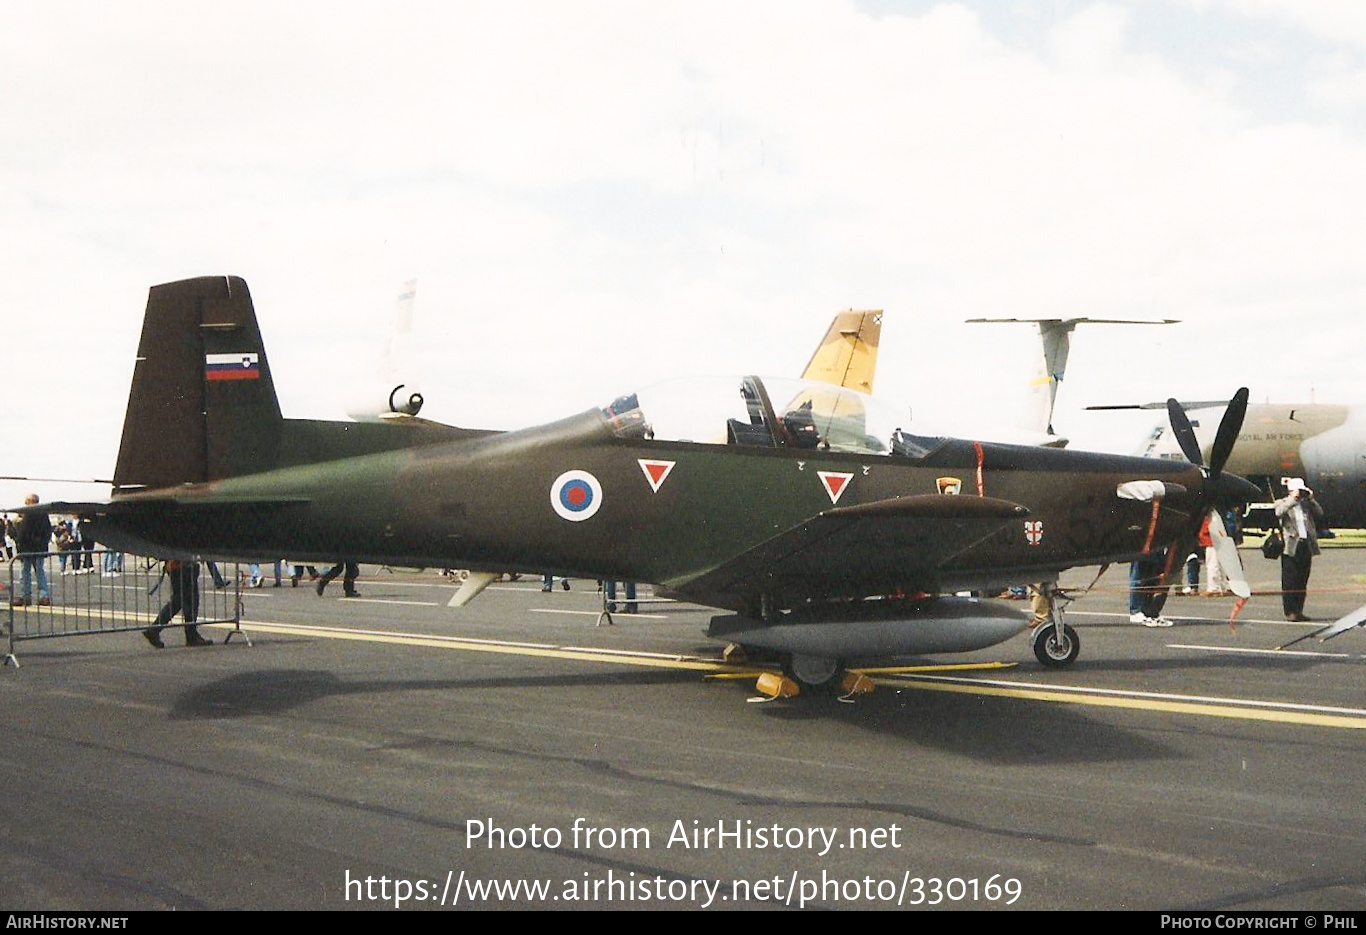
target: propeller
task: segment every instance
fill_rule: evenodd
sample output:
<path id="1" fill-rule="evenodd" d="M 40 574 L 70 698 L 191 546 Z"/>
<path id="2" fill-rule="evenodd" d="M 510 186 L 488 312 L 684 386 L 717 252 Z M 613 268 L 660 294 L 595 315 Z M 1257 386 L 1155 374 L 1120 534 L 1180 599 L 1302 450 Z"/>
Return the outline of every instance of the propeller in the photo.
<path id="1" fill-rule="evenodd" d="M 1181 531 L 1171 545 L 1166 568 L 1160 586 L 1165 589 L 1173 572 L 1198 541 L 1200 528 L 1209 516 L 1210 538 L 1234 594 L 1245 600 L 1251 596 L 1251 590 L 1244 574 L 1235 543 L 1226 533 L 1220 509 L 1244 504 L 1260 497 L 1261 491 L 1249 481 L 1236 475 L 1224 473 L 1224 468 L 1237 440 L 1247 409 L 1249 390 L 1245 387 L 1238 390 L 1229 402 L 1216 433 L 1207 468 L 1193 427 L 1181 404 L 1174 398 L 1168 399 L 1167 408 L 1173 432 L 1186 458 L 1202 470 L 1206 480 L 1192 515 L 1192 525 Z"/>
<path id="2" fill-rule="evenodd" d="M 1221 503 L 1246 503 L 1260 495 L 1260 490 L 1249 482 L 1230 474 L 1233 483 L 1221 484 L 1223 469 L 1233 449 L 1246 414 L 1249 394 L 1248 388 L 1243 387 L 1236 392 L 1228 404 L 1217 431 L 1211 450 L 1210 465 L 1205 467 L 1201 450 L 1193 426 L 1180 403 L 1174 398 L 1168 399 L 1167 407 L 1172 429 L 1186 458 L 1205 472 L 1208 479 L 1214 483 L 1214 488 L 1207 488 L 1207 493 Z"/>

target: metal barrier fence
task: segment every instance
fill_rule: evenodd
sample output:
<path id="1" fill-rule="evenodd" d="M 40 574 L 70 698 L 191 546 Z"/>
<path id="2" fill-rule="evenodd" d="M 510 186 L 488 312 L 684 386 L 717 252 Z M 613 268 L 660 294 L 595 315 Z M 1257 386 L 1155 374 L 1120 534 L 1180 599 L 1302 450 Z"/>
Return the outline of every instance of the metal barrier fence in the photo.
<path id="1" fill-rule="evenodd" d="M 31 640 L 105 633 L 137 632 L 148 629 L 173 599 L 173 584 L 163 562 L 106 550 L 76 550 L 17 556 L 9 562 L 8 590 L 3 596 L 7 606 L 6 629 L 9 645 L 4 664 L 19 667 L 15 644 Z M 188 622 L 179 609 L 165 626 L 178 629 L 191 624 L 234 624 L 225 642 L 241 633 L 241 582 L 239 565 L 199 562 L 195 585 L 198 590 L 198 610 Z"/>

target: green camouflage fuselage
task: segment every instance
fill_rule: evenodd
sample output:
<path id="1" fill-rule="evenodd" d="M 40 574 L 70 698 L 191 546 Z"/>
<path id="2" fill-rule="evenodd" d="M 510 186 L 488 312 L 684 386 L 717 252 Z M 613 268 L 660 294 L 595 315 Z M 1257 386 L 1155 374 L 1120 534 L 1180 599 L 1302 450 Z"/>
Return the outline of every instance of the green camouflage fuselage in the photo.
<path id="1" fill-rule="evenodd" d="M 327 561 L 344 557 L 377 563 L 526 572 L 653 582 L 714 606 L 750 610 L 763 595 L 786 607 L 810 598 L 843 598 L 1046 580 L 1064 568 L 1133 558 L 1152 542 L 1161 547 L 1187 522 L 1203 479 L 1196 468 L 1171 462 L 946 439 L 922 458 L 621 438 L 595 410 L 546 426 L 294 467 L 121 497 L 101 521 L 101 540 L 169 553 Z M 943 478 L 958 482 L 963 499 L 977 496 L 979 464 L 984 497 L 1025 508 L 1013 516 L 933 516 Z M 812 543 L 828 533 L 820 525 L 869 503 L 888 511 L 917 502 L 913 517 L 886 521 L 863 519 L 839 544 L 838 554 Z M 585 472 L 597 483 L 586 517 L 554 509 L 555 486 L 567 472 Z M 1153 503 L 1118 498 L 1117 485 L 1133 480 L 1157 480 L 1187 488 L 1162 504 L 1155 527 Z M 673 463 L 655 484 L 642 462 Z M 944 508 L 969 506 L 944 496 Z"/>

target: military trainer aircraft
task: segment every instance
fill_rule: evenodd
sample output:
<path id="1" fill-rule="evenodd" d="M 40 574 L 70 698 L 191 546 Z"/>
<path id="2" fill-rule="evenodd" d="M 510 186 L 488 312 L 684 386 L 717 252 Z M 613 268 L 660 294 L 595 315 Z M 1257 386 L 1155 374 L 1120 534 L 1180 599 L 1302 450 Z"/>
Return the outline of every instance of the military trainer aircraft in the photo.
<path id="1" fill-rule="evenodd" d="M 32 507 L 92 517 L 100 542 L 141 554 L 329 561 L 342 557 L 383 564 L 464 567 L 475 571 L 456 596 L 467 600 L 502 571 L 651 582 L 721 611 L 708 632 L 717 639 L 774 652 L 802 685 L 836 684 L 847 660 L 977 650 L 1022 631 L 1024 616 L 1002 604 L 947 595 L 1020 582 L 1052 582 L 1067 567 L 1129 560 L 1173 542 L 1188 543 L 1211 508 L 1257 496 L 1254 486 L 1223 470 L 1239 430 L 1245 390 L 1230 405 L 1207 468 L 1195 464 L 915 435 L 901 421 L 903 411 L 846 388 L 748 376 L 717 382 L 682 381 L 622 395 L 604 405 L 543 426 L 508 432 L 457 428 L 413 417 L 364 424 L 283 418 L 247 285 L 237 277 L 209 277 L 154 286 L 150 292 L 110 501 Z M 1077 657 L 1078 635 L 1057 616 L 1034 636 L 1035 654 L 1048 665 L 1066 665 Z"/>

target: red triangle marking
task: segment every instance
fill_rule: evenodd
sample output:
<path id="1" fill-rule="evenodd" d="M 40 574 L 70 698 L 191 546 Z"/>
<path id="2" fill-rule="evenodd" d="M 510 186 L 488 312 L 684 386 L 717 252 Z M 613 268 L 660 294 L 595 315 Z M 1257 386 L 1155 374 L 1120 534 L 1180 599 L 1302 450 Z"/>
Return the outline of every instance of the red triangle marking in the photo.
<path id="1" fill-rule="evenodd" d="M 833 504 L 837 502 L 853 475 L 847 473 L 825 472 L 817 472 Z"/>
<path id="2" fill-rule="evenodd" d="M 657 461 L 642 459 L 637 459 L 654 492 L 658 491 L 676 463 L 671 461 Z"/>

